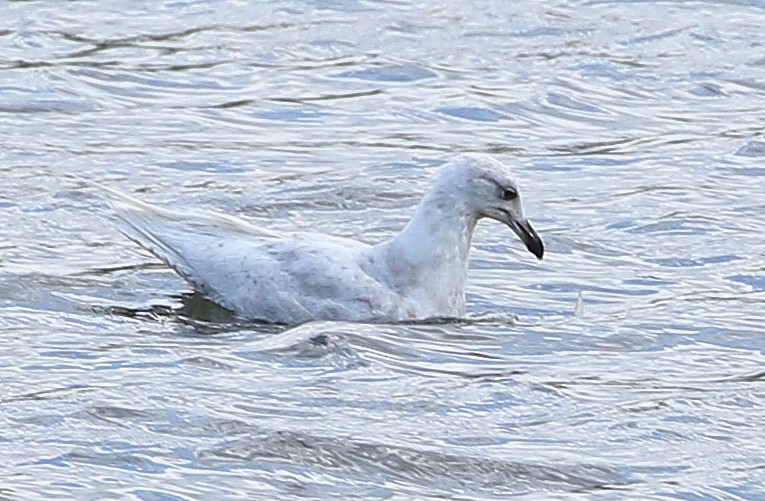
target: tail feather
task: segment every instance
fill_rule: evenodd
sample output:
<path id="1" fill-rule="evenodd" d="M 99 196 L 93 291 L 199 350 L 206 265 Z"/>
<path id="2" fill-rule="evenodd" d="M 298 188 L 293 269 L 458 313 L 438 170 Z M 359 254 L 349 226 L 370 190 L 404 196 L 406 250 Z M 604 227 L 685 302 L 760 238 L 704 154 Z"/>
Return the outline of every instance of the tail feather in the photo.
<path id="1" fill-rule="evenodd" d="M 215 232 L 222 231 L 236 235 L 244 235 L 262 238 L 279 238 L 279 234 L 266 229 L 255 226 L 239 218 L 222 213 L 189 211 L 185 214 L 172 210 L 158 207 L 144 202 L 118 190 L 91 182 L 95 186 L 111 195 L 114 199 L 106 199 L 117 211 L 119 206 L 130 208 L 133 211 L 140 211 L 151 216 L 152 219 L 171 222 L 177 222 L 181 221 L 203 232 L 206 228 Z"/>
<path id="2" fill-rule="evenodd" d="M 95 185 L 110 196 L 107 200 L 113 209 L 118 221 L 118 229 L 127 237 L 148 251 L 175 270 L 199 292 L 208 293 L 214 292 L 203 278 L 205 274 L 196 269 L 193 262 L 187 257 L 194 248 L 222 241 L 227 237 L 252 237 L 260 239 L 276 238 L 275 233 L 254 226 L 242 220 L 225 214 L 191 211 L 184 213 L 148 204 L 122 192 L 105 186 Z"/>
<path id="3" fill-rule="evenodd" d="M 168 242 L 157 232 L 151 229 L 151 225 L 140 214 L 129 207 L 121 204 L 114 204 L 115 213 L 119 221 L 118 229 L 127 237 L 151 253 L 166 264 L 174 269 L 182 276 L 196 286 L 202 286 L 193 280 L 194 268 L 172 244 Z"/>

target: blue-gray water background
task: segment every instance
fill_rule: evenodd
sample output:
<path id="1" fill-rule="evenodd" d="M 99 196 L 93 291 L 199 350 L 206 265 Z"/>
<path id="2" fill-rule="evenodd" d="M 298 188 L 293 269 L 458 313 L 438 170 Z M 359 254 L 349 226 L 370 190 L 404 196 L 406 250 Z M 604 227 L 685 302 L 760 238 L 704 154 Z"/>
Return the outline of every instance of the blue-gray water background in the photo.
<path id="1" fill-rule="evenodd" d="M 243 2 L 210 0 L 153 2 L 2 2 L 0 18 L 0 499 L 264 500 L 283 499 L 765 499 L 765 1 L 303 1 Z M 315 229 L 377 243 L 399 231 L 441 163 L 462 151 L 489 152 L 518 169 L 528 212 L 549 248 L 545 261 L 537 262 L 506 227 L 489 221 L 478 225 L 469 283 L 468 322 L 421 325 L 362 325 L 322 322 L 287 329 L 240 322 L 183 298 L 189 286 L 111 227 L 108 209 L 85 181 L 95 181 L 172 207 L 222 210 L 272 229 Z"/>

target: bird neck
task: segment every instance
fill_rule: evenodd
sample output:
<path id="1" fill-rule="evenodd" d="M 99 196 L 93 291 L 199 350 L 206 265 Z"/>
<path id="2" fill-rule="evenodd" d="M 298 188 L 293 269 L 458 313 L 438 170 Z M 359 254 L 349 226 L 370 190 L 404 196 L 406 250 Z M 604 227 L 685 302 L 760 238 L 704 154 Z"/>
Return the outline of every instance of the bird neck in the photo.
<path id="1" fill-rule="evenodd" d="M 401 249 L 403 255 L 420 265 L 436 265 L 447 266 L 458 262 L 467 264 L 468 257 L 477 218 L 459 201 L 448 198 L 436 197 L 428 197 L 422 201 L 417 208 L 413 217 L 403 231 L 390 242 L 393 248 Z"/>
<path id="2" fill-rule="evenodd" d="M 462 316 L 464 312 L 464 299 L 469 253 L 477 217 L 458 197 L 443 196 L 437 192 L 431 192 L 418 206 L 412 219 L 406 227 L 398 236 L 376 248 L 390 276 L 396 277 L 395 282 L 388 284 L 401 293 L 410 295 L 434 306 L 431 316 Z"/>

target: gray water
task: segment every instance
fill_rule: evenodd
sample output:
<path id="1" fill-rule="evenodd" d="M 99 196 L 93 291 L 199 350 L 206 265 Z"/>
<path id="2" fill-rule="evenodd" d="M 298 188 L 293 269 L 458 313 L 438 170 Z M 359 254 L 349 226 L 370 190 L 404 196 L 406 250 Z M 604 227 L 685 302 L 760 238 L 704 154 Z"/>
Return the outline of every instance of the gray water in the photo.
<path id="1" fill-rule="evenodd" d="M 152 2 L 3 2 L 0 6 L 0 499 L 181 499 L 765 499 L 765 335 L 765 1 L 526 1 L 522 2 L 280 1 L 254 3 L 212 0 Z M 486 152 L 517 168 L 527 212 L 547 244 L 547 257 L 538 263 L 507 228 L 489 221 L 479 224 L 469 279 L 467 320 L 460 322 L 390 325 L 317 322 L 291 328 L 243 322 L 194 297 L 183 281 L 112 228 L 108 207 L 86 182 L 95 181 L 171 207 L 225 211 L 272 230 L 317 230 L 376 243 L 399 231 L 442 162 L 465 151 Z"/>

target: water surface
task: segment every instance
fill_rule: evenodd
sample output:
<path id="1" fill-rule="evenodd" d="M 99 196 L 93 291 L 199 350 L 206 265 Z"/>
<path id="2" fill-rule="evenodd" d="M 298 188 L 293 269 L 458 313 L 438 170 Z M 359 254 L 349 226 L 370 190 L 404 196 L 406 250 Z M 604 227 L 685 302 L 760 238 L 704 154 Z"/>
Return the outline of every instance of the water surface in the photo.
<path id="1" fill-rule="evenodd" d="M 765 4 L 758 2 L 597 1 L 473 2 L 469 7 L 450 2 L 276 2 L 7 2 L 0 5 L 0 376 L 0 499 L 208 499 L 765 499 L 765 337 L 765 199 Z M 159 204 L 232 213 L 269 229 L 314 229 L 378 243 L 400 230 L 440 165 L 458 152 L 488 152 L 518 169 L 527 212 L 547 244 L 545 260 L 537 263 L 508 229 L 490 221 L 479 224 L 470 272 L 468 318 L 462 322 L 386 325 L 315 322 L 291 328 L 244 323 L 200 303 L 181 279 L 118 233 L 108 221 L 109 210 L 86 183 L 94 180 Z"/>

